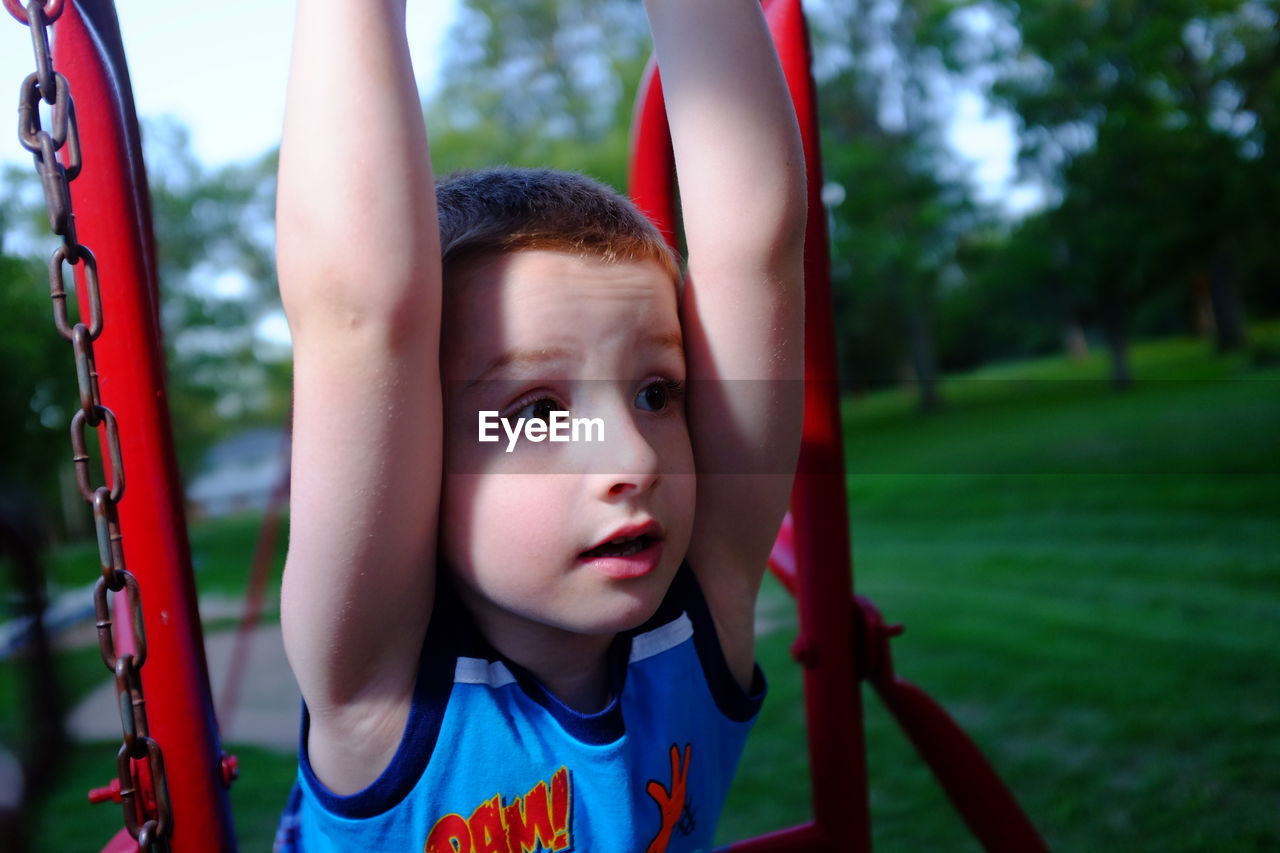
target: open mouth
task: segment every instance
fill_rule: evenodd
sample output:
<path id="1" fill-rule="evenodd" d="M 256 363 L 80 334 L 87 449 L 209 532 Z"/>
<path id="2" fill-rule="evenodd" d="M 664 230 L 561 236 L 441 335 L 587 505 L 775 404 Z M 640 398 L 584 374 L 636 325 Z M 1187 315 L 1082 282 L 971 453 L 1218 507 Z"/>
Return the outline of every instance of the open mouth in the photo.
<path id="1" fill-rule="evenodd" d="M 592 559 L 604 557 L 623 557 L 635 555 L 643 551 L 660 540 L 655 536 L 644 534 L 633 537 L 620 537 L 585 551 L 580 555 L 584 559 Z"/>

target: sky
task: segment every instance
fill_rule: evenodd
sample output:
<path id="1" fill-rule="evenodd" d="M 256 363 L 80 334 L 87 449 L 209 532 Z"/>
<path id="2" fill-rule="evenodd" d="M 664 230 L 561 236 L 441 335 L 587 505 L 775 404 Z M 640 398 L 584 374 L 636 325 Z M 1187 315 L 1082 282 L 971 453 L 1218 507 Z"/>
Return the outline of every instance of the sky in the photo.
<path id="1" fill-rule="evenodd" d="M 294 0 L 228 0 L 163 4 L 138 0 L 118 0 L 117 5 L 139 115 L 144 119 L 173 116 L 190 129 L 194 154 L 209 167 L 259 156 L 278 144 L 282 119 Z M 960 93 L 955 100 L 955 118 L 947 134 L 954 148 L 972 161 L 975 185 L 982 200 L 1000 200 L 1013 210 L 1022 210 L 1035 201 L 1013 185 L 1014 138 L 1009 118 L 989 115 L 984 101 L 975 93 Z M 410 45 L 421 91 L 428 92 L 435 81 L 441 42 L 456 14 L 456 0 L 410 0 L 408 23 Z M 0 94 L 10 90 L 15 101 L 19 83 L 34 68 L 27 29 L 0 11 Z M 0 164 L 30 164 L 30 159 L 14 139 L 0 133 Z"/>
<path id="2" fill-rule="evenodd" d="M 118 0 L 116 5 L 139 116 L 146 118 L 173 116 L 190 128 L 194 153 L 211 167 L 258 156 L 279 143 L 294 7 L 294 0 L 227 0 L 162 4 L 140 0 Z M 435 78 L 439 45 L 456 13 L 455 0 L 409 3 L 408 30 L 419 86 L 425 93 Z M 19 83 L 34 67 L 28 30 L 0 11 L 0 94 L 11 89 L 15 105 Z M 0 136 L 0 163 L 30 163 L 24 151 L 6 134 Z"/>

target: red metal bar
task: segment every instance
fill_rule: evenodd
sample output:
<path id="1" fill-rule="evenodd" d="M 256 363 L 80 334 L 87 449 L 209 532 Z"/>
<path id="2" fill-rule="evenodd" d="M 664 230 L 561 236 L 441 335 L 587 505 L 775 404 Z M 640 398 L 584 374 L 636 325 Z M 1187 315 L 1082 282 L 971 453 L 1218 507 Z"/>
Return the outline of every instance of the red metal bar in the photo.
<path id="1" fill-rule="evenodd" d="M 859 681 L 869 679 L 976 837 L 989 851 L 1043 851 L 1046 845 L 976 746 L 934 700 L 893 673 L 888 642 L 902 627 L 886 626 L 871 602 L 853 595 L 835 345 L 832 319 L 826 217 L 820 202 L 822 182 L 815 95 L 810 70 L 810 48 L 799 0 L 764 0 L 766 13 L 795 107 L 805 146 L 809 208 L 806 241 L 806 397 L 802 449 L 791 505 L 770 557 L 770 568 L 799 604 L 799 633 L 792 651 L 805 668 L 806 709 L 815 821 L 732 845 L 726 853 L 869 850 L 871 842 Z M 673 160 L 659 77 L 652 63 L 641 86 L 635 118 L 631 178 L 631 196 L 675 246 L 677 234 Z"/>
<path id="2" fill-rule="evenodd" d="M 808 34 L 799 0 L 768 0 L 765 9 L 795 106 L 804 143 L 808 198 L 806 249 L 805 413 L 801 451 L 792 499 L 792 517 L 797 573 L 796 595 L 800 618 L 795 650 L 805 670 L 806 712 L 815 821 L 834 850 L 870 850 L 871 844 L 861 693 L 854 675 L 855 634 L 849 611 L 853 585 L 837 375 L 826 214 L 821 204 L 822 175 L 816 102 L 812 79 Z"/>
<path id="3" fill-rule="evenodd" d="M 769 558 L 769 568 L 773 574 L 783 585 L 794 598 L 797 592 L 797 569 L 794 547 L 794 524 L 789 511 L 783 521 Z"/>
<path id="4" fill-rule="evenodd" d="M 151 733 L 163 749 L 173 813 L 172 848 L 181 852 L 234 850 L 235 843 L 220 757 L 185 528 L 183 505 L 165 393 L 150 207 L 136 118 L 117 20 L 111 0 L 73 0 L 54 27 L 55 64 L 69 79 L 76 106 L 84 157 L 83 173 L 71 185 L 79 239 L 97 254 L 106 327 L 95 348 L 103 400 L 118 416 L 128 486 L 119 508 L 127 564 L 141 585 L 149 657 L 142 673 Z M 104 774 L 115 766 L 111 756 L 104 755 Z"/>
<path id="5" fill-rule="evenodd" d="M 814 819 L 830 841 L 845 850 L 870 849 L 870 814 L 860 689 L 854 678 L 854 638 L 848 606 L 852 595 L 852 563 L 846 495 L 844 440 L 841 424 L 826 215 L 822 205 L 822 160 L 819 149 L 817 101 L 810 72 L 809 38 L 799 0 L 772 0 L 766 8 L 804 139 L 806 180 L 809 192 L 809 214 L 805 258 L 805 415 L 799 465 L 791 501 L 797 572 L 796 602 L 800 612 L 800 634 L 796 641 L 805 670 L 805 702 L 809 731 L 810 774 L 813 778 Z"/>
<path id="6" fill-rule="evenodd" d="M 821 173 L 817 122 L 807 34 L 799 0 L 766 0 L 765 11 L 797 112 L 805 147 L 809 204 L 806 259 L 806 405 L 799 471 L 792 497 L 796 563 L 803 569 L 795 574 L 800 628 L 796 649 L 805 667 L 806 709 L 815 824 L 793 829 L 731 849 L 770 850 L 863 850 L 871 848 L 860 691 L 855 678 L 853 624 L 848 610 L 853 590 L 846 507 L 842 439 L 839 421 L 825 213 L 821 206 Z M 642 85 L 636 112 L 629 191 L 637 204 L 674 243 L 676 226 L 672 153 L 659 76 L 651 66 Z"/>
<path id="7" fill-rule="evenodd" d="M 1047 847 L 1008 789 L 973 742 L 940 705 L 916 686 L 898 677 L 894 671 L 889 641 L 903 631 L 902 625 L 887 625 L 876 607 L 866 598 L 858 596 L 856 616 L 862 637 L 864 675 L 927 764 L 961 817 L 986 850 L 1004 853 L 1047 853 Z"/>
<path id="8" fill-rule="evenodd" d="M 840 715 L 829 711 L 860 699 L 847 697 L 835 683 L 843 672 L 869 679 L 977 839 L 990 851 L 1040 851 L 1048 849 L 1020 807 L 980 751 L 938 703 L 893 673 L 888 642 L 902 628 L 885 625 L 874 605 L 858 596 L 852 609 L 840 600 L 841 589 L 852 595 L 843 448 L 830 291 L 827 219 L 820 202 L 822 181 L 816 110 L 807 33 L 799 0 L 766 0 L 766 6 L 804 137 L 808 174 L 809 212 L 806 253 L 806 409 L 804 442 L 792 504 L 792 528 L 784 530 L 775 549 L 785 552 L 770 562 L 785 564 L 787 545 L 794 543 L 795 589 L 802 617 L 798 653 L 806 667 L 806 702 L 809 714 L 811 754 L 816 743 L 829 750 L 842 726 Z M 854 726 L 843 726 L 845 735 L 857 737 L 858 776 L 852 780 L 825 762 L 813 775 L 816 821 L 833 840 L 842 827 L 854 830 L 848 849 L 859 842 L 870 848 L 870 823 L 866 797 L 860 704 Z M 828 659 L 843 649 L 851 651 L 833 664 Z M 821 780 L 839 779 L 838 785 L 824 789 Z M 845 682 L 856 691 L 854 678 Z"/>
<path id="9" fill-rule="evenodd" d="M 655 60 L 651 59 L 645 70 L 638 90 L 636 106 L 633 117 L 629 179 L 629 195 L 636 205 L 663 234 L 672 248 L 678 248 L 675 196 L 674 160 L 670 130 L 666 115 L 660 77 Z"/>

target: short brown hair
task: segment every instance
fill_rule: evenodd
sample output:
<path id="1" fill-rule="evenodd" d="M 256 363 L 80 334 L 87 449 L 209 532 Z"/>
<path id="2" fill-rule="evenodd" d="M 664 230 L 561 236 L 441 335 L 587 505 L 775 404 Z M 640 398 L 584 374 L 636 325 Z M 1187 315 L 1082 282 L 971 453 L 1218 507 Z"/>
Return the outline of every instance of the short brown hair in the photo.
<path id="1" fill-rule="evenodd" d="M 504 254 L 525 249 L 562 250 L 600 257 L 608 261 L 655 260 L 677 282 L 680 278 L 680 259 L 653 224 L 626 198 L 603 184 L 580 174 L 546 169 L 506 168 L 458 172 L 438 182 L 436 192 L 441 241 L 441 255 L 446 275 L 451 266 L 476 256 Z"/>

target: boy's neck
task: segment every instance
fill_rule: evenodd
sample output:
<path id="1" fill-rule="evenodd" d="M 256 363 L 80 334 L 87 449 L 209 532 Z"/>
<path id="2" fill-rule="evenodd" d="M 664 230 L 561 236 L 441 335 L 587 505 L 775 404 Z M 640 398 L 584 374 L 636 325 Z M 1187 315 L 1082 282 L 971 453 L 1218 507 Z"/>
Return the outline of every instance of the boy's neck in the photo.
<path id="1" fill-rule="evenodd" d="M 602 709 L 611 698 L 608 651 L 616 635 L 579 634 L 524 620 L 507 613 L 499 615 L 488 612 L 490 607 L 478 601 L 467 590 L 460 590 L 481 634 L 500 653 L 532 674 L 551 693 L 570 707 L 582 713 L 593 713 Z"/>
<path id="2" fill-rule="evenodd" d="M 546 689 L 571 708 L 583 713 L 593 713 L 602 709 L 611 699 L 608 660 L 608 649 L 613 637 L 584 637 L 594 649 L 584 648 L 578 653 L 566 649 L 552 655 L 545 661 L 536 662 L 521 660 L 506 651 L 502 653 L 535 675 Z"/>

